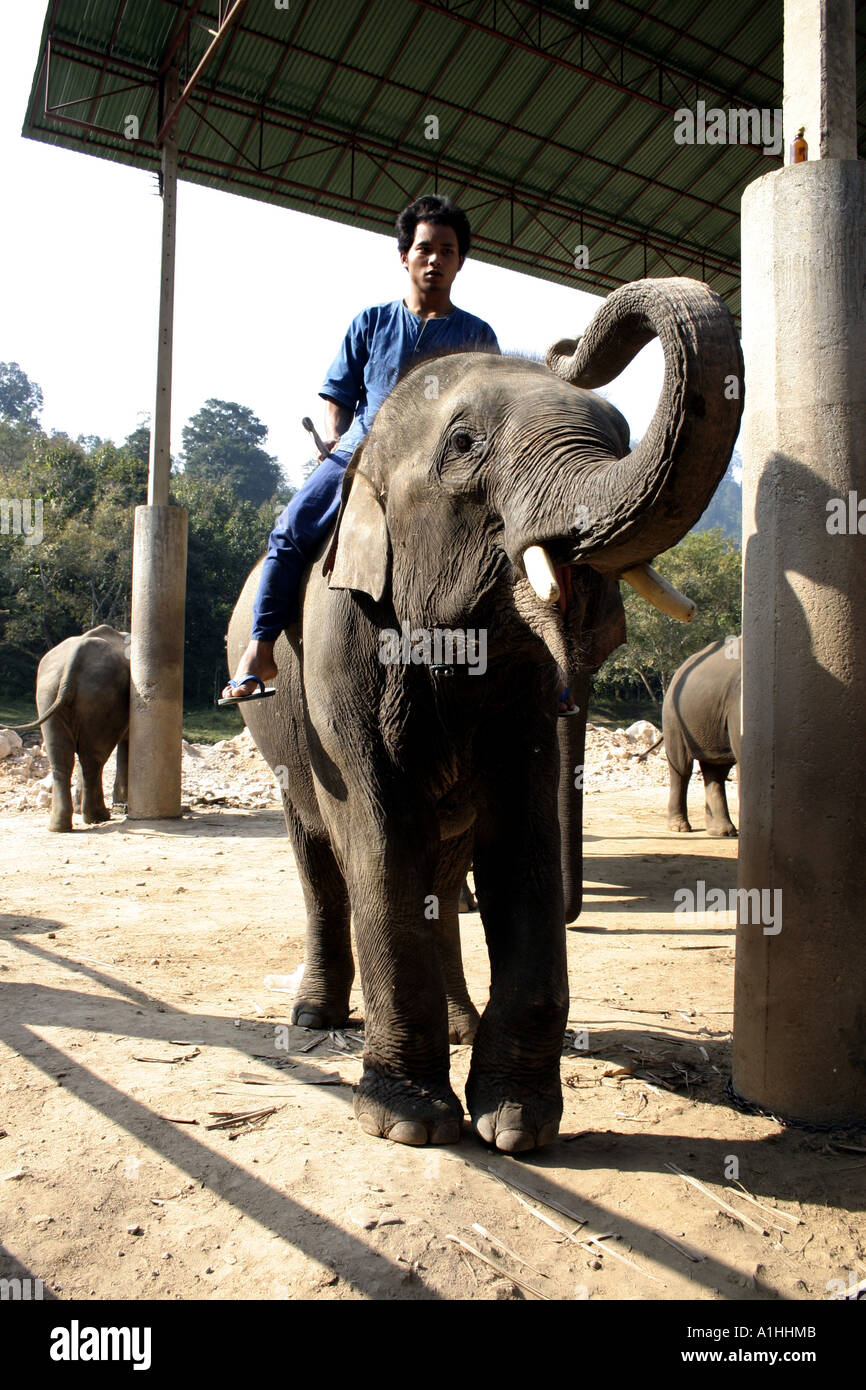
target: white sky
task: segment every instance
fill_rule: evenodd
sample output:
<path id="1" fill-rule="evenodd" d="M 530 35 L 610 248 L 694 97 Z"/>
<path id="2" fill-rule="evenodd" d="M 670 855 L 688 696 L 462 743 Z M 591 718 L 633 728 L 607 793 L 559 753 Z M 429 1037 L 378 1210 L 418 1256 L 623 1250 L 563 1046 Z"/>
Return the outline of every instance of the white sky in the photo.
<path id="1" fill-rule="evenodd" d="M 15 361 L 44 390 L 43 428 L 121 440 L 153 411 L 161 209 L 154 175 L 20 137 L 46 9 L 45 0 L 0 0 L 0 154 L 7 193 L 0 227 L 3 291 L 0 307 L 0 361 Z M 299 419 L 309 413 L 321 430 L 322 403 L 317 393 L 351 318 L 365 306 L 403 296 L 405 280 L 394 239 L 182 182 L 179 186 L 175 318 L 172 452 L 180 452 L 182 427 L 210 396 L 249 406 L 270 431 L 266 445 L 295 484 L 311 451 Z M 543 353 L 554 340 L 582 332 L 601 300 L 595 296 L 469 260 L 454 285 L 454 303 L 492 323 L 503 349 Z M 661 351 L 654 342 L 605 393 L 623 411 L 636 438 L 643 434 L 654 410 L 662 379 Z"/>

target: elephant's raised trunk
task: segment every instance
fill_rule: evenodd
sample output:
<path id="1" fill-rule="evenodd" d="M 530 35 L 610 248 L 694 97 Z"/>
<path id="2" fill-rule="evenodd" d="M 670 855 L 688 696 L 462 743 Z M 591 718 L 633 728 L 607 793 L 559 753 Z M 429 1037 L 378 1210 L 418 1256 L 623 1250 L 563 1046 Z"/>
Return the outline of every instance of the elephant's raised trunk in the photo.
<path id="1" fill-rule="evenodd" d="M 613 380 L 651 338 L 658 336 L 664 352 L 665 372 L 661 396 L 650 427 L 636 448 L 618 460 L 607 458 L 585 471 L 580 487 L 585 519 L 571 561 L 587 560 L 603 571 L 618 573 L 671 548 L 701 516 L 727 466 L 737 437 L 743 402 L 742 356 L 733 318 L 722 300 L 704 283 L 684 278 L 638 280 L 615 291 L 603 304 L 581 339 L 560 341 L 546 354 L 549 368 L 576 386 L 594 388 Z M 542 536 L 526 535 L 526 543 L 545 542 Z"/>

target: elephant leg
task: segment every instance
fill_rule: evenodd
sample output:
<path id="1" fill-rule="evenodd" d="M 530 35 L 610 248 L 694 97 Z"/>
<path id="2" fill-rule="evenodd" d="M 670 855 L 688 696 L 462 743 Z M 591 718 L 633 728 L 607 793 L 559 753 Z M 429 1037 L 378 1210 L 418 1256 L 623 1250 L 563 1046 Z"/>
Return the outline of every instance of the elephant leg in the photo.
<path id="1" fill-rule="evenodd" d="M 437 946 L 444 976 L 448 1008 L 449 1041 L 455 1044 L 469 1044 L 473 1039 L 481 1019 L 468 993 L 463 968 L 459 924 L 463 892 L 470 893 L 464 879 L 472 852 L 472 833 L 442 843 L 434 885 L 439 915 L 436 921 Z"/>
<path id="2" fill-rule="evenodd" d="M 535 726 L 528 748 L 514 748 L 514 727 L 510 728 L 511 756 L 490 762 L 475 839 L 474 866 L 476 886 L 490 957 L 492 991 L 475 1039 L 466 1095 L 472 1122 L 482 1139 L 509 1153 L 549 1144 L 556 1138 L 562 1111 L 560 1060 L 569 1002 L 563 893 L 559 864 L 559 830 L 557 816 L 557 759 L 554 729 Z"/>
<path id="3" fill-rule="evenodd" d="M 477 911 L 477 902 L 468 884 L 468 880 L 465 877 L 459 891 L 458 904 L 458 910 L 460 914 L 471 913 Z"/>
<path id="4" fill-rule="evenodd" d="M 438 947 L 435 911 L 435 872 L 438 855 L 438 822 L 432 813 L 417 805 L 417 787 L 414 806 L 409 798 L 397 803 L 385 796 L 389 811 L 384 823 L 367 805 L 352 815 L 347 857 L 347 872 L 365 1004 L 364 1071 L 354 1097 L 354 1112 L 363 1131 L 409 1145 L 456 1143 L 460 1136 L 464 1111 L 449 1083 L 449 1022 L 444 973 Z"/>
<path id="5" fill-rule="evenodd" d="M 688 819 L 687 805 L 688 787 L 692 773 L 693 759 L 686 757 L 679 767 L 669 760 L 669 782 L 670 786 L 667 816 L 668 830 L 679 833 L 689 833 L 692 828 Z"/>
<path id="6" fill-rule="evenodd" d="M 47 721 L 43 728 L 43 738 L 52 773 L 52 796 L 48 830 L 58 832 L 71 832 L 73 808 L 72 802 L 71 782 L 75 758 L 75 752 L 72 738 L 64 728 L 56 723 L 56 717 Z"/>
<path id="7" fill-rule="evenodd" d="M 730 818 L 726 801 L 725 784 L 729 770 L 729 765 L 708 763 L 701 761 L 700 765 L 705 785 L 706 828 L 708 835 L 716 838 L 737 836 L 737 831 Z"/>
<path id="8" fill-rule="evenodd" d="M 300 991 L 293 1004 L 289 1021 L 299 1026 L 330 1029 L 343 1026 L 349 1018 L 349 997 L 354 975 L 350 933 L 350 909 L 346 884 L 330 843 L 324 835 L 314 836 L 303 824 L 283 791 L 284 811 L 306 905 L 307 925 L 304 970 Z"/>
<path id="9" fill-rule="evenodd" d="M 129 747 L 128 734 L 122 737 L 117 746 L 115 779 L 112 797 L 113 807 L 126 807 L 128 799 L 128 753 Z"/>
<path id="10" fill-rule="evenodd" d="M 86 824 L 101 823 L 110 820 L 110 812 L 105 805 L 103 789 L 103 771 L 106 758 L 101 758 L 91 750 L 79 748 L 78 753 L 81 766 L 83 782 L 82 815 Z"/>

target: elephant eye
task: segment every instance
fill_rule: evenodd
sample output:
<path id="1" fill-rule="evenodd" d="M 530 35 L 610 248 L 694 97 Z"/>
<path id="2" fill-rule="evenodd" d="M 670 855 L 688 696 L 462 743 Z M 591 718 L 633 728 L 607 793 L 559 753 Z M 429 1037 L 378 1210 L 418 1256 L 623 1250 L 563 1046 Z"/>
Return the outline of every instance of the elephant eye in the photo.
<path id="1" fill-rule="evenodd" d="M 461 431 L 453 436 L 453 446 L 460 452 L 466 452 L 471 449 L 473 442 L 472 438 L 468 433 Z"/>

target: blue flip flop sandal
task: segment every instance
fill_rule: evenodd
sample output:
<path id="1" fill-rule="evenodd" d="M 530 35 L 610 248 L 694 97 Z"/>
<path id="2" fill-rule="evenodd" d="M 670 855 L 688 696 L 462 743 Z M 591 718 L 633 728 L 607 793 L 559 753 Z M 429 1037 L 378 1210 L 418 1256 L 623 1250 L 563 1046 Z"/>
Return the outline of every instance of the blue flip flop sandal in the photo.
<path id="1" fill-rule="evenodd" d="M 570 717 L 580 713 L 579 706 L 574 704 L 563 710 L 557 710 L 558 717 Z M 572 699 L 569 688 L 566 686 L 558 696 L 558 702 L 566 702 Z"/>
<path id="2" fill-rule="evenodd" d="M 235 705 L 243 702 L 264 699 L 276 695 L 277 691 L 275 687 L 266 688 L 263 681 L 251 674 L 228 681 L 227 684 L 232 688 L 237 688 L 252 680 L 256 682 L 259 689 L 250 694 L 220 698 L 215 702 L 218 706 Z"/>

